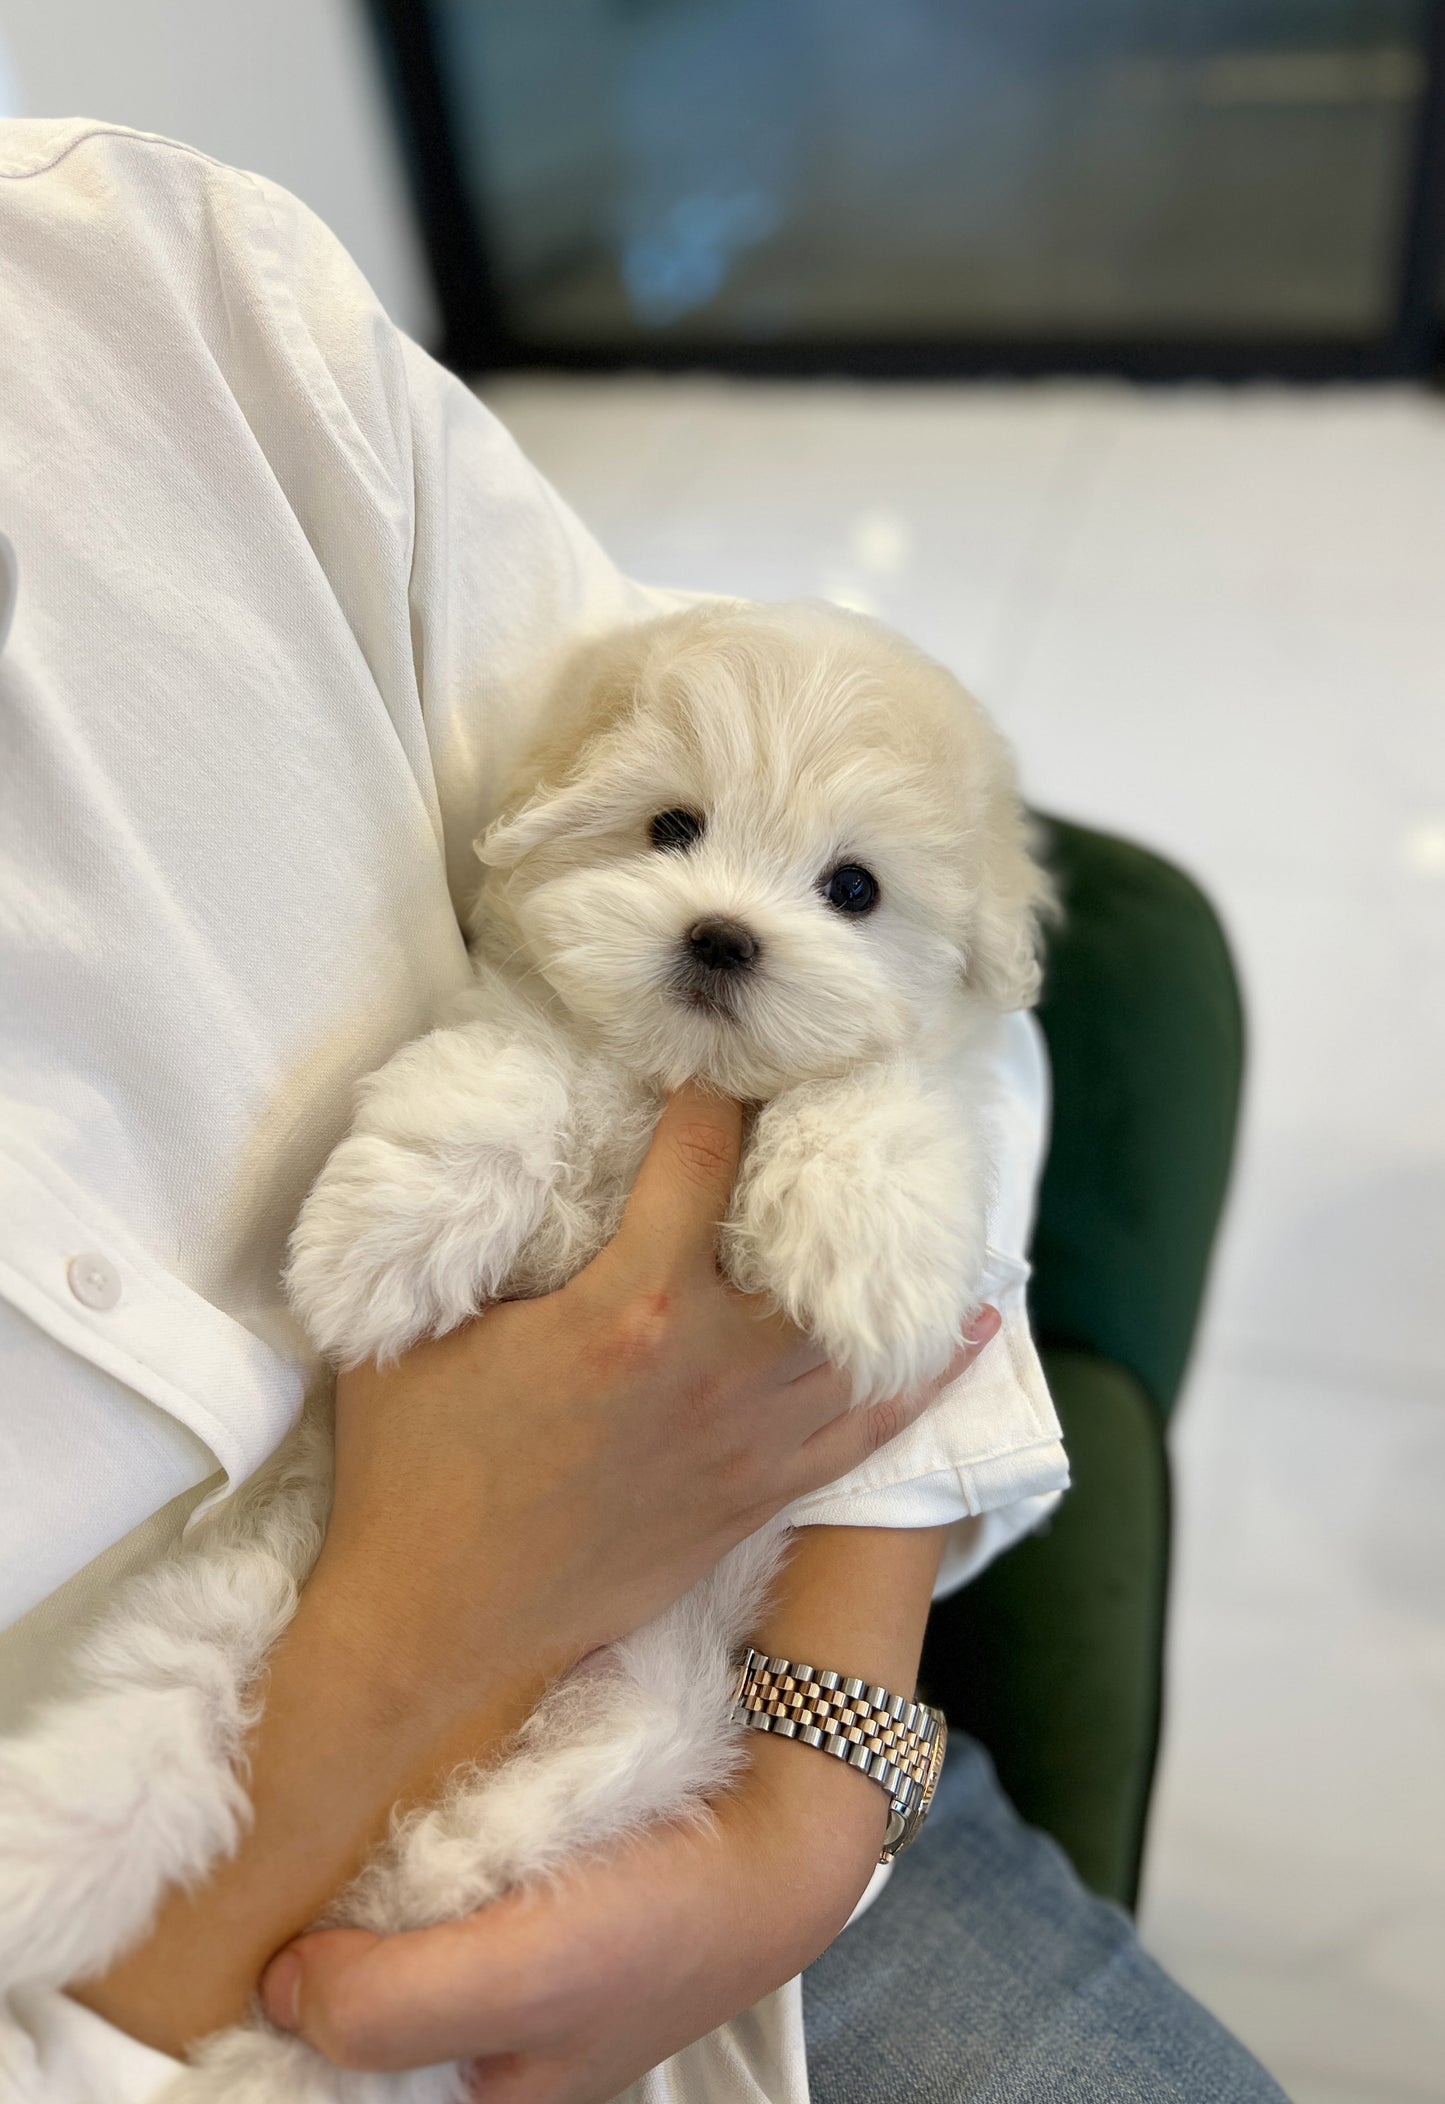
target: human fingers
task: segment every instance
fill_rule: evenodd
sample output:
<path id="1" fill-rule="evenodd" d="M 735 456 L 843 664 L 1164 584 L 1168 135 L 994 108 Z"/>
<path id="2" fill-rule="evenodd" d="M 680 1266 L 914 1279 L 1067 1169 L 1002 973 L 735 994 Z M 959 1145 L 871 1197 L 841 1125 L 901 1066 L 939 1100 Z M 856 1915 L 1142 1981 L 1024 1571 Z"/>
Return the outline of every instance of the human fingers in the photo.
<path id="1" fill-rule="evenodd" d="M 827 1349 L 797 1325 L 770 1295 L 742 1293 L 724 1282 L 720 1318 L 739 1364 L 763 1363 L 770 1367 L 776 1379 L 788 1385 L 802 1382 L 810 1373 L 828 1366 Z"/>
<path id="2" fill-rule="evenodd" d="M 683 1948 L 709 1850 L 706 1839 L 689 1829 L 661 1829 L 638 1845 L 579 1868 L 559 1883 L 510 1894 L 463 1920 L 381 1939 L 360 1931 L 320 1931 L 301 1936 L 273 1961 L 262 1980 L 262 2004 L 277 2027 L 301 2036 L 337 2066 L 387 2073 L 451 2060 L 491 2062 L 494 2077 L 511 2055 L 550 2053 L 621 2004 L 644 1994 L 669 1949 Z"/>
<path id="3" fill-rule="evenodd" d="M 972 1321 L 950 1363 L 937 1377 L 914 1391 L 863 1406 L 835 1411 L 805 1440 L 795 1460 L 796 1480 L 787 1498 L 802 1496 L 830 1484 L 861 1464 L 911 1425 L 938 1395 L 960 1378 L 999 1330 L 1002 1321 L 996 1308 L 985 1306 Z M 817 1383 L 819 1413 L 825 1413 L 840 1377 L 829 1367 L 795 1384 L 802 1391 Z"/>
<path id="4" fill-rule="evenodd" d="M 472 2064 L 465 2096 L 468 2104 L 571 2104 L 577 2095 L 574 2072 L 563 2055 L 549 2059 L 524 2053 L 489 2058 Z"/>
<path id="5" fill-rule="evenodd" d="M 806 1367 L 787 1386 L 775 1405 L 780 1431 L 786 1428 L 796 1444 L 805 1443 L 852 1408 L 853 1386 L 851 1376 L 820 1356 L 812 1366 Z"/>
<path id="6" fill-rule="evenodd" d="M 650 1281 L 676 1275 L 683 1269 L 715 1270 L 719 1229 L 729 1203 L 741 1148 L 742 1110 L 736 1102 L 689 1082 L 667 1100 L 610 1248 L 611 1258 Z"/>
<path id="7" fill-rule="evenodd" d="M 266 2015 L 278 2028 L 303 2038 L 335 2066 L 372 2072 L 394 2072 L 438 2062 L 511 2052 L 531 2042 L 529 2025 L 506 2017 L 508 1995 L 515 2001 L 519 1984 L 515 1955 L 504 1939 L 493 1948 L 488 1915 L 384 1938 L 359 1930 L 317 1931 L 301 1937 L 270 1963 L 260 1986 Z M 504 1901 L 496 1911 L 505 1917 L 510 1911 Z"/>

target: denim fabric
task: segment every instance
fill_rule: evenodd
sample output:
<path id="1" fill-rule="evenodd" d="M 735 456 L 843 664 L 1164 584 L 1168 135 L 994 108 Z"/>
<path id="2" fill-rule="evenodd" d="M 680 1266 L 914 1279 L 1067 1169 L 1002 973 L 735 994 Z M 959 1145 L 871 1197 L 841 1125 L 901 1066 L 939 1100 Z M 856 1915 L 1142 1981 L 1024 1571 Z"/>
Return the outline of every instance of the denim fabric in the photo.
<path id="1" fill-rule="evenodd" d="M 1283 2092 L 1238 2043 L 1144 1954 L 1125 1914 L 1087 1893 L 1054 1843 L 1021 1823 L 999 1788 L 987 1757 L 974 1742 L 954 1740 L 929 1824 L 872 1906 L 803 1977 L 808 2066 L 813 2104 L 1284 2104 Z"/>

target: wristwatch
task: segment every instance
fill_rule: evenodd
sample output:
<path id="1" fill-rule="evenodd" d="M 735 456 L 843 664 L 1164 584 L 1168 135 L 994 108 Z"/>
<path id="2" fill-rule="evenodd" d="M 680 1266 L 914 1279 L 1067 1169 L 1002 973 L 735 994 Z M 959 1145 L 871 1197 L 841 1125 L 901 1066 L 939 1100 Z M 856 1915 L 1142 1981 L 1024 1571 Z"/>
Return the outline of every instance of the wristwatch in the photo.
<path id="1" fill-rule="evenodd" d="M 861 1770 L 888 1792 L 892 1812 L 879 1861 L 888 1863 L 917 1837 L 935 1793 L 944 1758 L 948 1727 L 941 1710 L 891 1694 L 882 1687 L 748 1649 L 733 1696 L 733 1718 L 748 1728 L 796 1739 Z"/>

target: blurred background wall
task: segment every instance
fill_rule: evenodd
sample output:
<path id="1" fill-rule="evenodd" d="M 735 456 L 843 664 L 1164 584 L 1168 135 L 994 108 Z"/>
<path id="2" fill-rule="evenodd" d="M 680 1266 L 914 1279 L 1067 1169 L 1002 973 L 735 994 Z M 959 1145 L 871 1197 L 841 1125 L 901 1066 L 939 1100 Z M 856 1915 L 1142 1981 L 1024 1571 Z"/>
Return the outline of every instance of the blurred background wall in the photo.
<path id="1" fill-rule="evenodd" d="M 529 0 L 376 0 L 426 159 L 444 142 L 456 167 L 447 212 L 472 223 L 491 278 L 490 312 L 477 315 L 461 287 L 447 283 L 449 338 L 460 361 L 722 358 L 762 366 L 922 369 L 1130 368 L 1172 347 L 1192 370 L 1220 370 L 1228 348 L 1250 370 L 1289 364 L 1284 347 L 1332 346 L 1337 370 L 1349 345 L 1389 343 L 1399 368 L 1438 293 L 1431 222 L 1445 172 L 1433 165 L 1435 12 L 1427 0 L 912 0 Z"/>

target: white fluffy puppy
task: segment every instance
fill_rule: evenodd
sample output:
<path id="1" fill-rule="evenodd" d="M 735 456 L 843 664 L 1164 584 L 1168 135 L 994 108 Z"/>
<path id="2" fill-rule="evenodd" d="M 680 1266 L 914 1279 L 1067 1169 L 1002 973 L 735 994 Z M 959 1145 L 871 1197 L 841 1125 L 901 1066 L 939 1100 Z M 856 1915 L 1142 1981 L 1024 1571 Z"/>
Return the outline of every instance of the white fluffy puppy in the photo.
<path id="1" fill-rule="evenodd" d="M 1003 740 L 950 675 L 877 624 L 824 606 L 715 603 L 589 645 L 565 671 L 546 732 L 481 842 L 475 980 L 447 1025 L 405 1048 L 362 1086 L 355 1125 L 324 1167 L 293 1236 L 289 1290 L 313 1341 L 337 1364 L 392 1357 L 420 1336 L 447 1332 L 494 1299 L 553 1290 L 591 1259 L 613 1232 L 667 1090 L 694 1076 L 756 1107 L 721 1246 L 735 1283 L 770 1295 L 850 1373 L 859 1399 L 916 1386 L 945 1367 L 978 1300 L 988 1169 L 979 1152 L 980 1056 L 991 1021 L 1035 998 L 1037 918 L 1046 901 Z M 130 1588 L 82 1653 L 75 1689 L 0 1754 L 0 1986 L 62 1983 L 101 1970 L 143 1933 L 167 1884 L 197 1877 L 236 1841 L 247 1812 L 238 1769 L 266 1651 L 285 1625 L 324 1528 L 329 1476 L 324 1412 L 313 1411 L 266 1475 L 204 1525 L 185 1555 Z M 778 1553 L 776 1528 L 744 1545 L 670 1612 L 554 1689 L 507 1758 L 402 1825 L 331 1916 L 391 1930 L 449 1919 L 633 1826 L 697 1808 L 731 1773 L 730 1660 L 748 1635 Z M 212 2040 L 170 2093 L 176 2103 L 451 2104 L 465 2085 L 452 2068 L 384 2078 L 346 2074 L 259 2025 Z"/>

